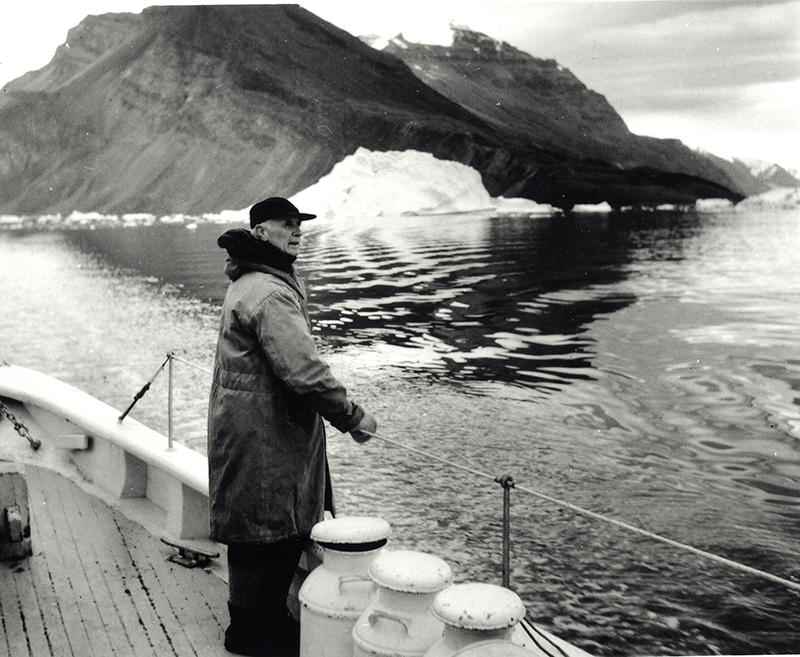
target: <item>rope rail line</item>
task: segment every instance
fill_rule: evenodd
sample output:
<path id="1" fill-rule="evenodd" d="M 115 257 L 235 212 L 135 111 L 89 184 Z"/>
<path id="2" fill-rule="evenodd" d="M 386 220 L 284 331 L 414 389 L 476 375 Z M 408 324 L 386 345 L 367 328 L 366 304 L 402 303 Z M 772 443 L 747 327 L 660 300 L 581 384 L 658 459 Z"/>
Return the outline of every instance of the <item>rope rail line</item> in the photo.
<path id="1" fill-rule="evenodd" d="M 720 556 L 678 541 L 673 540 L 627 523 L 581 507 L 516 483 L 512 483 L 511 486 L 526 493 L 585 516 L 637 533 L 648 538 L 694 554 L 727 566 L 773 582 L 800 592 L 800 583 L 792 581 Z M 507 491 L 507 476 L 497 477 L 476 468 L 463 465 L 417 448 L 412 447 L 372 432 L 365 432 L 371 436 L 394 446 L 440 462 L 452 467 L 501 484 Z"/>
<path id="2" fill-rule="evenodd" d="M 197 370 L 208 374 L 213 376 L 213 372 L 209 369 L 196 364 L 177 356 L 173 353 L 171 356 L 172 360 L 180 362 L 193 368 Z"/>

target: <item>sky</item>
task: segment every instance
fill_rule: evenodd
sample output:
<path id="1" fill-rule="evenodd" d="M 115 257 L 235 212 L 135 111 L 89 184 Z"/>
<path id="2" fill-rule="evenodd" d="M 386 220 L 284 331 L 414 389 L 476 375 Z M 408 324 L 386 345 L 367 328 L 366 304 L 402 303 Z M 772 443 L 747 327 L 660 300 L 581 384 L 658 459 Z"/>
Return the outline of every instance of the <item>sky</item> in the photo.
<path id="1" fill-rule="evenodd" d="M 354 35 L 373 34 L 389 38 L 401 33 L 412 42 L 449 44 L 451 22 L 482 32 L 539 58 L 553 59 L 576 75 L 589 88 L 605 96 L 633 133 L 675 139 L 723 157 L 759 158 L 800 172 L 800 0 L 459 0 L 397 0 L 390 2 L 350 0 L 305 0 L 298 4 Z M 60 4 L 47 0 L 0 0 L 0 85 L 47 64 L 58 46 L 67 41 L 67 32 L 89 14 L 135 11 L 154 4 L 203 4 L 202 0 L 159 2 L 136 0 L 72 0 Z"/>

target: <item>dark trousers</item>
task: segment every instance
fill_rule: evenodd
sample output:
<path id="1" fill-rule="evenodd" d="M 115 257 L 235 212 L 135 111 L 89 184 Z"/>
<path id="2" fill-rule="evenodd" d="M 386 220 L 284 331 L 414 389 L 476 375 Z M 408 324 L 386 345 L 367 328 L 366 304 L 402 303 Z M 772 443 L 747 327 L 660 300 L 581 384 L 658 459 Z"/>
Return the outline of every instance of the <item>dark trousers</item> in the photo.
<path id="1" fill-rule="evenodd" d="M 307 539 L 296 539 L 277 543 L 250 545 L 229 545 L 228 550 L 229 584 L 229 603 L 237 607 L 256 608 L 268 612 L 284 610 L 288 593 Z"/>
<path id="2" fill-rule="evenodd" d="M 274 544 L 246 545 L 228 545 L 228 552 L 230 624 L 225 633 L 225 648 L 232 653 L 256 657 L 297 657 L 299 649 L 299 623 L 291 617 L 286 605 L 289 590 L 301 556 L 307 540 L 293 540 Z"/>

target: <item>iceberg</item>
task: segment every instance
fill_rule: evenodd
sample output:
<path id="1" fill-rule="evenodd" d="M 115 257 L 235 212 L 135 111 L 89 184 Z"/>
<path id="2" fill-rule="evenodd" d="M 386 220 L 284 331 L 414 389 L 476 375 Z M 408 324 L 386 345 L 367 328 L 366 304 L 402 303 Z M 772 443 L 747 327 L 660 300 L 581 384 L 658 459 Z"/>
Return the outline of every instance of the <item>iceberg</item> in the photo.
<path id="1" fill-rule="evenodd" d="M 335 165 L 329 174 L 290 199 L 297 207 L 329 219 L 410 215 L 433 215 L 466 213 L 517 214 L 549 213 L 554 211 L 551 206 L 542 206 L 526 199 L 492 198 L 483 185 L 479 172 L 469 166 L 456 162 L 437 159 L 432 154 L 412 150 L 379 152 L 361 148 Z"/>
<path id="2" fill-rule="evenodd" d="M 712 212 L 710 213 L 721 211 L 732 210 L 734 206 L 733 202 L 727 199 L 713 199 L 698 199 L 695 204 L 695 209 L 699 212 Z"/>
<path id="3" fill-rule="evenodd" d="M 596 204 L 579 204 L 574 206 L 573 212 L 578 213 L 609 213 L 613 210 L 608 203 L 604 201 L 604 202 Z"/>

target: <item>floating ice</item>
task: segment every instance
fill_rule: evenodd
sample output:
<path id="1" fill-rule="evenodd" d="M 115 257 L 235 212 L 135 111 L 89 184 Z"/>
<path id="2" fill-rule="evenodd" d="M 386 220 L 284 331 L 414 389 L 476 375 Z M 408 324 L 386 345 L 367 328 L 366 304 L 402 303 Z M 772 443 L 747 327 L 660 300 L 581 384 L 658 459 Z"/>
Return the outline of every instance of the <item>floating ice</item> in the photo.
<path id="1" fill-rule="evenodd" d="M 552 212 L 553 208 L 522 199 L 493 199 L 483 185 L 480 174 L 469 166 L 456 162 L 437 159 L 432 154 L 412 150 L 402 151 L 376 152 L 360 147 L 356 152 L 335 165 L 331 172 L 315 184 L 292 197 L 292 202 L 301 209 L 329 218 L 448 214 L 482 212 L 497 214 Z"/>

